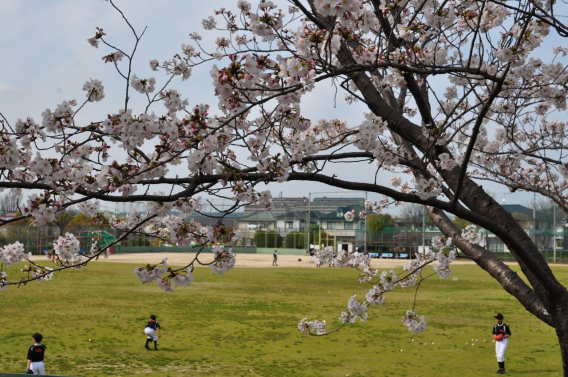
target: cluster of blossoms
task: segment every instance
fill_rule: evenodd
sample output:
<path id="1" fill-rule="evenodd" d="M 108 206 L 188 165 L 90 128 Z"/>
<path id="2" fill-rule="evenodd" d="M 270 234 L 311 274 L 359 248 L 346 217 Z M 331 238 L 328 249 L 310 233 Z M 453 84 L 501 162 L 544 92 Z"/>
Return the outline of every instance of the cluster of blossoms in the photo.
<path id="1" fill-rule="evenodd" d="M 96 79 L 92 79 L 86 82 L 83 87 L 83 90 L 87 92 L 87 98 L 89 102 L 97 102 L 102 100 L 105 96 L 104 91 L 104 87 L 101 81 Z"/>
<path id="2" fill-rule="evenodd" d="M 28 259 L 31 257 L 31 253 L 24 253 L 24 245 L 17 241 L 15 243 L 6 245 L 0 249 L 0 263 L 5 263 L 6 267 L 10 267 L 11 265 L 19 263 L 22 259 Z"/>
<path id="3" fill-rule="evenodd" d="M 100 204 L 98 200 L 91 200 L 83 202 L 82 202 L 77 205 L 78 208 L 80 212 L 84 214 L 85 216 L 92 217 L 96 216 L 100 209 Z"/>
<path id="4" fill-rule="evenodd" d="M 164 100 L 164 105 L 168 110 L 170 114 L 174 114 L 178 111 L 185 109 L 189 103 L 187 99 L 182 100 L 180 94 L 176 90 L 170 89 L 160 93 L 160 97 Z"/>
<path id="5" fill-rule="evenodd" d="M 356 295 L 353 295 L 348 302 L 348 306 L 347 311 L 342 312 L 339 318 L 344 324 L 349 322 L 354 323 L 359 316 L 361 321 L 365 321 L 368 317 L 368 315 L 366 312 L 367 306 L 365 301 L 359 302 L 355 299 Z"/>
<path id="6" fill-rule="evenodd" d="M 83 260 L 79 253 L 81 246 L 80 242 L 74 235 L 70 233 L 66 233 L 64 237 L 59 237 L 53 244 L 53 249 L 59 260 L 64 263 L 69 264 L 74 264 L 79 263 Z"/>
<path id="7" fill-rule="evenodd" d="M 104 131 L 111 135 L 119 137 L 125 149 L 130 150 L 140 146 L 146 141 L 154 138 L 156 132 L 160 130 L 161 125 L 155 115 L 145 113 L 138 116 L 133 115 L 130 109 L 125 110 L 121 108 L 117 113 L 108 115 L 106 120 L 102 124 Z M 104 168 L 99 176 L 104 176 L 103 172 Z"/>
<path id="8" fill-rule="evenodd" d="M 204 199 L 200 198 L 180 198 L 174 203 L 174 207 L 181 212 L 186 214 L 188 216 L 192 214 L 196 211 L 200 211 Z"/>
<path id="9" fill-rule="evenodd" d="M 64 101 L 56 107 L 56 108 L 53 112 L 49 109 L 46 109 L 42 114 L 43 121 L 42 124 L 48 133 L 49 132 L 62 131 L 73 124 L 73 119 L 74 111 L 71 107 L 76 105 L 76 103 L 73 99 L 72 101 Z"/>
<path id="10" fill-rule="evenodd" d="M 372 113 L 365 113 L 364 115 L 365 119 L 359 127 L 358 133 L 353 136 L 354 145 L 360 150 L 371 151 L 377 149 L 376 154 L 379 155 L 380 147 L 384 147 L 383 143 L 387 140 L 380 138 L 387 129 L 388 123 L 381 118 Z"/>
<path id="11" fill-rule="evenodd" d="M 223 247 L 218 246 L 213 248 L 214 260 L 211 264 L 212 272 L 217 272 L 215 273 L 223 274 L 234 267 L 236 261 L 235 256 L 236 255 L 232 253 L 232 249 L 225 250 Z"/>
<path id="12" fill-rule="evenodd" d="M 318 251 L 317 252 L 317 259 L 318 257 L 322 264 L 331 264 L 334 258 L 334 250 L 333 246 L 328 246 Z"/>
<path id="13" fill-rule="evenodd" d="M 124 55 L 121 51 L 117 51 L 112 53 L 111 53 L 103 57 L 102 60 L 106 63 L 111 63 L 117 64 L 119 60 L 120 62 L 124 56 Z"/>
<path id="14" fill-rule="evenodd" d="M 367 216 L 369 212 L 371 212 L 380 213 L 383 209 L 388 208 L 388 207 L 390 203 L 390 198 L 384 196 L 382 197 L 384 198 L 379 201 L 374 201 L 366 200 L 364 204 L 365 210 L 360 213 L 360 217 L 363 219 Z"/>
<path id="15" fill-rule="evenodd" d="M 26 265 L 21 270 L 21 272 L 25 273 L 29 276 L 27 277 L 39 283 L 42 281 L 50 281 L 53 277 L 53 269 L 49 267 L 45 267 L 37 265 L 30 266 Z M 2 287 L 2 283 L 0 280 L 0 290 L 5 289 L 8 282 L 6 278 L 4 281 L 4 287 Z"/>
<path id="16" fill-rule="evenodd" d="M 90 45 L 96 48 L 98 48 L 99 43 L 99 39 L 101 39 L 106 34 L 104 33 L 102 28 L 96 27 L 97 31 L 94 37 L 87 40 Z"/>
<path id="17" fill-rule="evenodd" d="M 159 267 L 161 266 L 147 264 L 147 265 L 143 267 L 139 267 L 134 269 L 134 275 L 143 283 L 141 284 L 146 284 L 151 282 L 156 281 L 162 277 L 167 272 L 166 257 L 161 263 L 165 267 Z"/>
<path id="18" fill-rule="evenodd" d="M 298 330 L 306 334 L 311 334 L 322 335 L 326 333 L 326 320 L 320 321 L 317 320 L 308 322 L 307 317 L 302 319 L 298 324 Z"/>
<path id="19" fill-rule="evenodd" d="M 167 292 L 174 292 L 173 288 L 180 286 L 185 286 L 189 287 L 194 280 L 193 271 L 192 266 L 179 270 L 175 270 L 167 265 L 167 257 L 158 265 L 147 264 L 146 266 L 140 267 L 134 269 L 134 275 L 144 284 L 150 283 L 156 281 L 158 287 Z M 214 260 L 210 264 L 213 272 L 223 274 L 234 267 L 235 261 L 235 256 L 230 249 L 226 250 L 222 247 L 213 247 Z"/>
<path id="20" fill-rule="evenodd" d="M 194 279 L 194 277 L 192 274 L 192 269 L 188 267 L 186 270 L 186 275 L 178 274 L 173 278 L 171 280 L 172 284 L 173 282 L 174 287 L 181 286 L 185 286 L 189 287 Z"/>
<path id="21" fill-rule="evenodd" d="M 135 89 L 138 92 L 144 94 L 148 93 L 152 93 L 155 89 L 155 85 L 156 81 L 154 77 L 152 77 L 148 79 L 139 79 L 134 73 L 131 78 L 130 84 L 134 90 Z"/>
<path id="22" fill-rule="evenodd" d="M 161 220 L 168 230 L 169 236 L 178 246 L 190 246 L 192 243 L 203 244 L 216 241 L 216 236 L 213 227 L 202 225 L 193 218 L 188 218 L 184 215 L 177 216 L 173 215 L 169 215 Z"/>
<path id="23" fill-rule="evenodd" d="M 367 268 L 370 264 L 370 256 L 358 252 L 357 250 L 351 253 L 349 251 L 341 249 L 343 250 L 339 250 L 336 258 L 338 267 L 350 267 L 357 268 L 362 263 Z"/>
<path id="24" fill-rule="evenodd" d="M 448 153 L 443 153 L 439 155 L 439 165 L 441 169 L 448 170 L 452 170 L 456 165 L 457 167 L 457 163 L 453 158 L 452 159 Z"/>
<path id="25" fill-rule="evenodd" d="M 276 178 L 276 182 L 283 182 L 287 181 L 290 172 L 289 169 L 289 162 L 288 157 L 278 152 L 275 156 L 268 156 L 257 164 L 257 169 L 261 172 L 269 173 L 273 174 Z"/>
<path id="26" fill-rule="evenodd" d="M 440 278 L 447 278 L 451 273 L 449 266 L 455 259 L 455 251 L 453 247 L 451 238 L 444 241 L 439 237 L 434 237 L 432 241 L 433 251 L 428 251 L 405 263 L 404 268 L 405 274 L 401 277 L 393 270 L 388 271 L 384 270 L 379 274 L 377 270 L 370 268 L 370 257 L 356 251 L 350 252 L 343 250 L 339 251 L 336 259 L 339 267 L 359 268 L 362 263 L 364 268 L 360 269 L 359 279 L 360 283 L 370 283 L 374 285 L 366 293 L 364 301 L 358 302 L 353 295 L 349 300 L 347 311 L 342 312 L 340 317 L 341 323 L 354 322 L 358 316 L 363 322 L 369 315 L 365 312 L 370 305 L 383 305 L 386 293 L 393 290 L 398 286 L 405 289 L 415 285 L 422 269 L 435 260 L 439 263 L 433 265 L 434 270 Z M 426 323 L 423 316 L 419 317 L 413 312 L 409 310 L 403 318 L 403 322 L 415 333 L 422 333 L 426 328 Z M 317 333 L 314 327 L 317 322 L 308 322 L 305 317 L 298 325 L 299 330 L 306 333 L 322 335 L 321 329 Z M 471 226 L 464 235 L 469 240 L 475 241 L 478 235 Z M 325 255 L 333 257 L 333 247 L 328 247 Z M 318 256 L 324 255 L 323 251 Z"/>
<path id="27" fill-rule="evenodd" d="M 480 231 L 476 231 L 476 227 L 477 228 L 474 224 L 470 224 L 465 227 L 465 232 L 462 232 L 462 237 L 467 241 L 473 244 L 478 244 L 482 241 L 483 237 L 482 232 Z"/>
<path id="28" fill-rule="evenodd" d="M 420 317 L 411 310 L 408 310 L 405 316 L 403 316 L 402 322 L 412 331 L 417 334 L 422 333 L 426 328 L 426 322 L 423 315 Z"/>
<path id="29" fill-rule="evenodd" d="M 421 199 L 425 200 L 432 197 L 436 197 L 442 193 L 442 188 L 439 180 L 435 178 L 431 178 L 427 179 L 423 177 L 415 179 L 415 192 Z"/>
<path id="30" fill-rule="evenodd" d="M 82 256 L 79 254 L 81 243 L 73 234 L 66 233 L 64 237 L 59 237 L 53 244 L 53 250 L 47 252 L 47 256 L 60 266 L 71 266 L 81 271 Z M 16 243 L 7 245 L 0 249 L 0 264 L 4 264 L 8 267 L 24 260 L 29 260 L 31 253 L 24 253 L 24 245 L 19 242 L 14 242 Z M 27 279 L 39 282 L 53 279 L 53 269 L 33 263 L 29 266 L 25 265 L 20 271 L 27 274 Z M 100 243 L 101 236 L 93 238 L 91 252 L 92 256 L 98 255 L 101 249 Z M 0 290 L 6 289 L 9 283 L 6 272 L 2 271 L 0 274 Z"/>
<path id="31" fill-rule="evenodd" d="M 34 223 L 37 227 L 55 221 L 55 214 L 61 207 L 61 203 L 53 198 L 49 192 L 45 192 L 39 195 L 35 194 L 30 195 L 27 203 L 22 208 L 22 214 L 31 216 L 35 219 Z"/>
<path id="32" fill-rule="evenodd" d="M 168 215 L 170 211 L 174 208 L 174 203 L 164 202 L 149 202 L 148 205 L 148 213 L 155 214 L 161 217 L 166 216 Z M 165 196 L 166 194 L 163 192 L 158 192 L 157 195 L 161 195 Z"/>
<path id="33" fill-rule="evenodd" d="M 349 211 L 344 214 L 344 217 L 346 221 L 351 222 L 355 219 L 355 210 L 351 210 L 353 211 Z"/>

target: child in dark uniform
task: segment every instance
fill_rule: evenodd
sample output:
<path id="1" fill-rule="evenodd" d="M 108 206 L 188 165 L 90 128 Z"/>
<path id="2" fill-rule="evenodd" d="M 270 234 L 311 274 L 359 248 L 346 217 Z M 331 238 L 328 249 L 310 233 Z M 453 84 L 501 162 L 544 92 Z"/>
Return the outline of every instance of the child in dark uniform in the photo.
<path id="1" fill-rule="evenodd" d="M 150 349 L 149 345 L 148 345 L 150 341 L 154 340 L 154 350 L 158 350 L 157 346 L 157 342 L 158 338 L 161 338 L 161 329 L 160 325 L 157 320 L 156 322 L 156 317 L 155 315 L 151 315 L 148 322 L 146 323 L 145 330 L 145 334 L 148 336 L 147 339 L 145 346 L 146 349 Z M 156 335 L 156 331 L 157 333 L 159 335 Z"/>
<path id="2" fill-rule="evenodd" d="M 34 340 L 34 345 L 28 349 L 27 360 L 27 365 L 26 374 L 45 375 L 44 361 L 44 357 L 46 346 L 41 344 L 42 339 L 42 335 L 36 332 L 32 337 Z"/>
<path id="3" fill-rule="evenodd" d="M 505 374 L 505 365 L 504 356 L 508 343 L 508 339 L 511 335 L 511 331 L 508 325 L 503 323 L 503 314 L 497 313 L 494 317 L 496 321 L 496 324 L 493 329 L 493 333 L 495 341 L 496 347 L 496 353 L 497 359 L 499 366 L 498 374 Z"/>

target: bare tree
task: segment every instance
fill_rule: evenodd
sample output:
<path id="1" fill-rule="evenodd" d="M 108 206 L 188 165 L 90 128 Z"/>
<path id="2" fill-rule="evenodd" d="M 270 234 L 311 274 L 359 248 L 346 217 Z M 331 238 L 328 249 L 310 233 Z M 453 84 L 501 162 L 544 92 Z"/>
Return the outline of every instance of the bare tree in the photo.
<path id="1" fill-rule="evenodd" d="M 60 211 L 55 214 L 55 221 L 52 223 L 57 226 L 59 236 L 63 235 L 67 227 L 75 217 L 77 214 L 76 210 L 66 208 L 66 209 Z"/>
<path id="2" fill-rule="evenodd" d="M 425 206 L 420 204 L 412 203 L 408 203 L 403 206 L 400 211 L 400 216 L 403 220 L 403 225 L 413 228 L 421 228 L 425 225 L 433 225 L 432 221 L 429 217 Z"/>
<path id="3" fill-rule="evenodd" d="M 23 197 L 23 193 L 16 193 L 12 191 L 9 191 L 0 196 L 0 214 L 4 215 L 11 212 L 17 212 L 19 209 L 19 205 L 22 201 Z"/>

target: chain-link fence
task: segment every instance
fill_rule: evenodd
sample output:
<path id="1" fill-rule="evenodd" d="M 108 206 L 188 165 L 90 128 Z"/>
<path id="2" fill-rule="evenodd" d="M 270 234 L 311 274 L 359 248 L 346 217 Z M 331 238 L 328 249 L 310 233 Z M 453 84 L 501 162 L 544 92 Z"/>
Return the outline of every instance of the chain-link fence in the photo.
<path id="1" fill-rule="evenodd" d="M 337 250 L 350 244 L 351 250 L 367 251 L 374 256 L 389 258 L 410 257 L 430 247 L 433 238 L 442 235 L 434 226 L 418 227 L 385 227 L 377 232 L 371 232 L 364 229 L 323 229 L 317 225 L 312 224 L 310 230 L 287 227 L 283 229 L 279 228 L 239 231 L 239 239 L 235 246 L 252 253 L 255 248 L 282 248 L 290 250 L 309 250 L 309 245 L 317 249 L 321 246 L 334 246 Z M 0 243 L 7 244 L 18 241 L 24 245 L 26 251 L 36 255 L 42 254 L 53 247 L 53 243 L 60 234 L 59 228 L 54 226 L 43 226 L 39 227 L 32 225 L 9 224 L 0 228 Z M 548 262 L 568 263 L 568 228 L 560 228 L 555 232 L 551 229 L 528 229 L 528 233 Z M 146 235 L 132 234 L 120 241 L 119 245 L 123 252 L 180 251 L 188 251 L 193 248 L 178 248 L 163 241 Z M 500 239 L 484 230 L 481 245 L 503 260 L 513 262 L 514 258 Z M 117 239 L 122 233 L 109 227 L 76 227 L 65 230 L 81 238 L 82 248 L 88 250 L 90 243 L 84 240 L 90 239 L 93 233 L 103 231 Z"/>

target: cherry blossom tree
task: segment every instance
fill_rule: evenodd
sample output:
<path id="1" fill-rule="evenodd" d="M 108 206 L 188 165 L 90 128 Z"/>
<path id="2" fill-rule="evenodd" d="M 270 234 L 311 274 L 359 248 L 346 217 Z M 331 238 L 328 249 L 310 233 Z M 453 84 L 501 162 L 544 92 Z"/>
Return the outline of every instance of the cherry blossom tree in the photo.
<path id="1" fill-rule="evenodd" d="M 102 61 L 115 68 L 125 87 L 124 101 L 116 112 L 78 124 L 76 115 L 92 102 L 105 100 L 104 83 L 94 78 L 84 84 L 85 98 L 50 105 L 39 122 L 33 119 L 1 120 L 0 187 L 29 193 L 27 202 L 21 203 L 22 215 L 32 217 L 38 226 L 54 220 L 55 213 L 76 204 L 84 214 L 106 222 L 99 212 L 99 202 L 148 202 L 148 211 L 108 220 L 109 224 L 127 234 L 144 233 L 183 245 L 211 243 L 224 237 L 227 246 L 215 248 L 212 261 L 200 253 L 182 269 L 169 268 L 166 262 L 135 269 L 142 283 L 155 282 L 166 291 L 193 282 L 192 269 L 196 264 L 208 264 L 219 274 L 232 268 L 236 260 L 228 246 L 239 238 L 222 223 L 225 215 L 250 202 L 270 209 L 272 196 L 263 186 L 269 182 L 318 182 L 341 189 L 366 191 L 385 195 L 383 200 L 366 203 L 366 212 L 346 214 L 347 220 L 378 212 L 394 202 L 426 204 L 429 217 L 445 236 L 433 242 L 434 251 L 407 264 L 403 275 L 372 270 L 359 253 L 338 252 L 338 265 L 361 268 L 360 281 L 373 284 L 361 302 L 353 296 L 341 318 L 343 325 L 367 317 L 367 307 L 382 304 L 387 291 L 421 284 L 419 275 L 429 263 L 440 278 L 450 275 L 450 263 L 456 256 L 467 257 L 491 275 L 533 315 L 557 331 L 565 373 L 568 377 L 568 293 L 524 230 L 479 184 L 484 180 L 498 182 L 513 190 L 536 191 L 567 210 L 568 167 L 565 113 L 568 76 L 566 61 L 567 49 L 553 45 L 568 35 L 568 28 L 555 15 L 564 9 L 552 1 L 530 0 L 443 1 L 439 0 L 304 0 L 249 2 L 238 0 L 232 10 L 220 9 L 202 22 L 203 29 L 217 36 L 216 46 L 206 46 L 196 31 L 172 58 L 149 61 L 157 77 L 137 77 L 135 53 L 144 31 L 135 30 L 124 15 L 125 22 L 135 37 L 134 47 L 116 46 L 100 27 L 87 42 L 102 50 Z M 318 85 L 331 82 L 343 90 L 346 103 L 362 103 L 369 109 L 360 125 L 334 119 L 309 119 L 302 115 L 302 99 Z M 2 270 L 0 288 L 33 280 L 50 279 L 56 270 L 79 267 L 108 251 L 95 241 L 90 254 L 79 257 L 75 237 L 69 233 L 55 242 L 52 257 L 59 267 L 51 269 L 30 261 L 22 280 L 13 280 Z M 192 103 L 175 88 L 177 81 L 191 80 L 192 67 L 208 64 L 217 104 Z M 500 237 L 516 260 L 528 282 L 479 244 L 478 226 Z M 188 218 L 208 198 L 232 199 L 233 207 L 224 210 L 216 226 L 204 226 Z M 354 180 L 342 179 L 338 166 L 375 163 L 377 174 Z M 29 258 L 21 243 L 2 248 L 1 261 L 7 266 Z M 409 310 L 402 320 L 412 331 L 421 332 L 426 328 L 425 317 Z M 302 319 L 299 330 L 315 334 L 327 333 L 325 321 Z M 446 215 L 450 213 L 475 225 L 462 232 Z M 132 110 L 129 100 L 134 94 L 146 98 L 146 107 Z M 380 171 L 394 176 L 388 182 L 377 178 Z M 321 257 L 332 258 L 334 251 L 326 248 Z M 174 208 L 180 215 L 169 215 Z"/>

